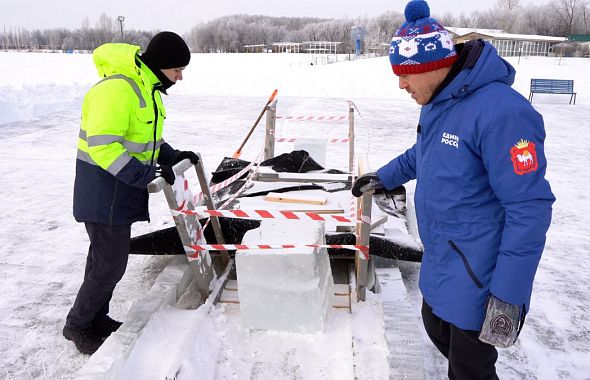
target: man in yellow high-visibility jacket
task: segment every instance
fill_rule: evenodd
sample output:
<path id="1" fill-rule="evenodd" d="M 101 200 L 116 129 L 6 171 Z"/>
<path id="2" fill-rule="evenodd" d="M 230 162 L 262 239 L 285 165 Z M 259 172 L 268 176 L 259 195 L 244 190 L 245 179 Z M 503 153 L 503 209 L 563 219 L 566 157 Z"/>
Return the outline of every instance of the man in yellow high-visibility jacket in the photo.
<path id="1" fill-rule="evenodd" d="M 79 222 L 84 222 L 90 241 L 84 279 L 72 308 L 67 317 L 63 332 L 65 338 L 74 342 L 79 352 L 93 354 L 107 337 L 122 324 L 108 317 L 110 299 L 114 289 L 126 270 L 129 252 L 131 223 L 149 220 L 147 184 L 159 175 L 172 185 L 175 177 L 170 166 L 187 157 L 195 165 L 199 157 L 193 152 L 175 150 L 161 138 L 166 115 L 160 94 L 182 78 L 182 72 L 190 60 L 189 48 L 180 36 L 172 32 L 160 32 L 151 39 L 145 52 L 139 56 L 140 46 L 112 43 L 100 46 L 93 52 L 93 59 L 102 80 L 90 89 L 84 99 L 76 165 L 76 176 L 74 188 L 74 217 Z"/>

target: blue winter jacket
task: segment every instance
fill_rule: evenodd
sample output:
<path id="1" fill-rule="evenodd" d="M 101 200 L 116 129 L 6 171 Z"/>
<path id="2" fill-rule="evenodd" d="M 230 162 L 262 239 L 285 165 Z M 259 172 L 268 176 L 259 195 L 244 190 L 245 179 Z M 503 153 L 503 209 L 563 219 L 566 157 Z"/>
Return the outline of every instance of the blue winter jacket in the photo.
<path id="1" fill-rule="evenodd" d="M 415 205 L 420 235 L 424 248 L 419 284 L 424 299 L 433 309 L 434 314 L 460 328 L 468 330 L 480 330 L 485 316 L 485 305 L 490 293 L 506 303 L 521 305 L 528 311 L 534 276 L 545 244 L 545 236 L 550 224 L 553 203 L 555 199 L 545 178 L 546 162 L 543 145 L 545 137 L 543 119 L 521 95 L 511 88 L 515 74 L 514 68 L 499 56 L 492 45 L 486 42 L 480 57 L 472 68 L 463 70 L 421 110 L 417 138 L 414 146 L 378 170 L 377 174 L 387 188 L 392 189 L 412 179 L 416 179 Z"/>

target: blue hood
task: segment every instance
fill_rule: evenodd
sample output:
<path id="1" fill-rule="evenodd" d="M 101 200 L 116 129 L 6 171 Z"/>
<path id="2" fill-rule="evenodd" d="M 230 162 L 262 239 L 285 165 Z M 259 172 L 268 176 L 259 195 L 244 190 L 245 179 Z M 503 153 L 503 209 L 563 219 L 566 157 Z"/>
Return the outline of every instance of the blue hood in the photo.
<path id="1" fill-rule="evenodd" d="M 494 46 L 486 41 L 482 52 L 474 67 L 470 69 L 468 68 L 461 71 L 430 103 L 435 104 L 451 99 L 456 99 L 469 94 L 486 85 L 493 82 L 505 83 L 509 86 L 513 85 L 516 72 L 514 68 L 506 61 L 498 55 Z"/>

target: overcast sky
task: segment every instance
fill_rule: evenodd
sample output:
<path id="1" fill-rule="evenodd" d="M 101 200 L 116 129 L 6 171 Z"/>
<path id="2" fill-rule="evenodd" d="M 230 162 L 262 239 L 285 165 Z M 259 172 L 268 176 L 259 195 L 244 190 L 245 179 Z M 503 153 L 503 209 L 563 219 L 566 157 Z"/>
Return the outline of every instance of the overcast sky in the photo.
<path id="1" fill-rule="evenodd" d="M 55 0 L 0 0 L 0 28 L 8 28 L 45 29 L 59 27 L 74 29 L 80 27 L 83 19 L 87 16 L 92 27 L 100 15 L 105 12 L 109 17 L 125 16 L 125 28 L 148 30 L 171 30 L 181 33 L 187 32 L 196 24 L 219 16 L 239 13 L 278 16 L 306 16 L 330 18 L 365 16 L 375 16 L 390 10 L 403 12 L 407 0 L 211 0 L 205 1 L 191 0 Z M 441 15 L 447 12 L 457 15 L 463 12 L 469 14 L 475 10 L 487 10 L 495 4 L 496 0 L 429 0 L 432 13 Z"/>

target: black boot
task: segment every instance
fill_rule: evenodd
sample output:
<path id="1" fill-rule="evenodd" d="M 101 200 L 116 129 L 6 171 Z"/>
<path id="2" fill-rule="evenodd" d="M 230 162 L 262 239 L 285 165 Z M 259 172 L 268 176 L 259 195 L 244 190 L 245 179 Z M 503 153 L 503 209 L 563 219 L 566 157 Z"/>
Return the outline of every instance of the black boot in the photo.
<path id="1" fill-rule="evenodd" d="M 93 328 L 96 333 L 101 337 L 105 338 L 109 336 L 119 328 L 123 323 L 115 320 L 114 320 L 107 315 L 98 318 L 93 321 Z"/>
<path id="2" fill-rule="evenodd" d="M 90 355 L 97 351 L 97 349 L 103 344 L 103 340 L 97 333 L 93 328 L 79 329 L 71 328 L 67 326 L 64 326 L 63 331 L 63 336 L 68 340 L 72 341 L 76 347 L 81 353 Z"/>

